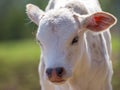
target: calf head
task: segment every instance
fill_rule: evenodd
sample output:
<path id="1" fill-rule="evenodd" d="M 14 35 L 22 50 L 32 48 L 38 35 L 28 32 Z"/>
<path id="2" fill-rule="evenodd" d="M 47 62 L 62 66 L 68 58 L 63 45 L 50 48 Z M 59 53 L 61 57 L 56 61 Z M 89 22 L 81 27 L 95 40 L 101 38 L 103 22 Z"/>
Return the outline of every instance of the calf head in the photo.
<path id="1" fill-rule="evenodd" d="M 61 8 L 56 10 L 51 10 L 45 13 L 45 12 L 40 9 L 36 6 L 31 4 L 28 4 L 27 7 L 27 14 L 30 19 L 36 24 L 38 25 L 38 28 L 36 36 L 37 39 L 40 44 L 41 48 L 41 57 L 43 61 L 45 67 L 44 72 L 40 72 L 43 73 L 45 73 L 44 74 L 48 80 L 54 83 L 61 83 L 67 80 L 72 77 L 74 70 L 74 69 L 81 59 L 82 53 L 84 52 L 85 44 L 84 46 L 85 40 L 84 35 L 86 31 L 98 32 L 103 31 L 108 28 L 115 24 L 116 20 L 114 16 L 105 12 L 97 12 L 91 15 L 79 15 L 74 12 L 73 12 L 70 10 L 65 8 Z"/>

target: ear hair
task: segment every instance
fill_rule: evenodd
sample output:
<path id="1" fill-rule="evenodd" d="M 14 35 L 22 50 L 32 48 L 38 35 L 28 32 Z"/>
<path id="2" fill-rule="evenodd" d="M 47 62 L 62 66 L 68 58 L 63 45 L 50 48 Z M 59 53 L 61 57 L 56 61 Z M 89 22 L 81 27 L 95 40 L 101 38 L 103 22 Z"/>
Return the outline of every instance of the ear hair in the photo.
<path id="1" fill-rule="evenodd" d="M 30 20 L 36 24 L 39 25 L 40 18 L 41 19 L 44 15 L 44 11 L 43 11 L 40 9 L 38 9 L 40 8 L 35 5 L 31 4 L 27 4 L 26 7 L 26 12 Z"/>
<path id="2" fill-rule="evenodd" d="M 106 30 L 106 29 L 111 27 L 116 24 L 117 20 L 116 17 L 106 12 L 97 12 L 93 14 L 88 16 L 87 18 L 86 16 L 85 24 L 87 29 L 88 29 L 95 32 L 100 32 Z"/>

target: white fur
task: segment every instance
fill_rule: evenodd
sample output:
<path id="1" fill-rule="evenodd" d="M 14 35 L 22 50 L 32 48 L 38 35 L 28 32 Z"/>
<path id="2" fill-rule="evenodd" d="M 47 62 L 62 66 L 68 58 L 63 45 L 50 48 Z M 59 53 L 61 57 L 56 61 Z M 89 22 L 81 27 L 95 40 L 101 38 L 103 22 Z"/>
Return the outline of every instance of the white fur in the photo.
<path id="1" fill-rule="evenodd" d="M 50 0 L 45 12 L 38 10 L 41 13 L 33 14 L 33 10 L 37 10 L 37 8 L 31 9 L 28 8 L 33 7 L 37 7 L 31 4 L 27 5 L 27 13 L 30 19 L 39 26 L 38 29 L 36 36 L 37 40 L 40 42 L 41 46 L 41 61 L 39 66 L 40 82 L 42 90 L 112 90 L 111 81 L 113 71 L 112 70 L 112 64 L 110 59 L 111 49 L 111 39 L 109 29 L 109 27 L 115 23 L 115 21 L 103 32 L 95 33 L 92 31 L 88 30 L 88 28 L 85 28 L 85 18 L 94 13 L 100 11 L 102 11 L 97 0 Z M 66 74 L 62 77 L 67 81 L 63 83 L 53 83 L 48 80 L 46 73 L 45 73 L 47 68 L 55 68 L 57 67 L 64 67 L 66 72 Z M 76 35 L 80 36 L 79 37 L 79 42 L 75 45 L 71 46 L 71 42 Z M 76 5 L 80 2 L 80 7 L 77 6 L 71 7 L 71 3 Z M 110 17 L 115 19 L 111 14 Z M 36 19 L 40 19 L 38 20 L 36 22 Z M 85 15 L 80 15 L 83 14 Z"/>

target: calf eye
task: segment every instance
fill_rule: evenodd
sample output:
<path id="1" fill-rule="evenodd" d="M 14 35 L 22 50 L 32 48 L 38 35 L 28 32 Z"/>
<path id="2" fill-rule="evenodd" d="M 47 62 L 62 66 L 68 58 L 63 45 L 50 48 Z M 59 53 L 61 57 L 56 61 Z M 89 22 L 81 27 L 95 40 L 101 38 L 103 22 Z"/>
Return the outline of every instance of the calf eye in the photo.
<path id="1" fill-rule="evenodd" d="M 79 38 L 77 35 L 76 38 L 75 36 L 71 43 L 71 45 L 73 45 L 78 42 Z"/>
<path id="2" fill-rule="evenodd" d="M 42 46 L 41 42 L 38 40 L 36 41 Z"/>
<path id="3" fill-rule="evenodd" d="M 37 39 L 36 41 L 39 43 L 41 42 Z"/>

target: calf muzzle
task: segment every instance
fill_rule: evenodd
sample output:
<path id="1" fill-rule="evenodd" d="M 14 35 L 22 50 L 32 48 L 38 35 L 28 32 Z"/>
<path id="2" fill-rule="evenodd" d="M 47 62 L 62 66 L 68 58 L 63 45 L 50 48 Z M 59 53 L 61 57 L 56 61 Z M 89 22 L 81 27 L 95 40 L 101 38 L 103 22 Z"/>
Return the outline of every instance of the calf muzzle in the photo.
<path id="1" fill-rule="evenodd" d="M 50 68 L 46 69 L 46 74 L 48 78 L 51 82 L 57 82 L 55 83 L 63 82 L 64 81 L 63 77 L 65 73 L 65 69 L 62 67 L 59 67 L 55 68 Z"/>

